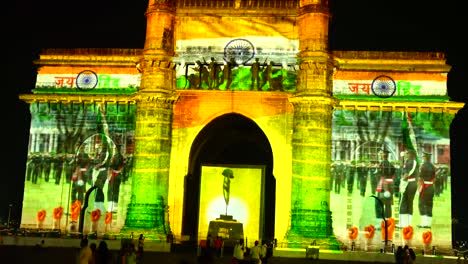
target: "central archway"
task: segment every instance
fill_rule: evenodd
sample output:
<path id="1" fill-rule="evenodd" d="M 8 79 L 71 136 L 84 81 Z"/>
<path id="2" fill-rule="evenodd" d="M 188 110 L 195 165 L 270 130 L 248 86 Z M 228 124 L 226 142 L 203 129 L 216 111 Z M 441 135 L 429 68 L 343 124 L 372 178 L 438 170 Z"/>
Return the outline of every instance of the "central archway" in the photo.
<path id="1" fill-rule="evenodd" d="M 262 228 L 262 240 L 272 240 L 274 236 L 275 200 L 275 179 L 273 175 L 273 158 L 271 146 L 266 136 L 256 123 L 242 115 L 234 113 L 230 113 L 217 117 L 202 129 L 195 139 L 191 148 L 189 160 L 188 173 L 185 177 L 184 190 L 184 200 L 182 230 L 182 235 L 189 235 L 192 241 L 198 240 L 198 231 L 200 200 L 201 168 L 202 164 L 221 164 L 226 165 L 241 164 L 257 166 L 264 166 L 265 170 L 264 199 L 265 203 L 263 207 L 264 222 L 259 224 Z"/>

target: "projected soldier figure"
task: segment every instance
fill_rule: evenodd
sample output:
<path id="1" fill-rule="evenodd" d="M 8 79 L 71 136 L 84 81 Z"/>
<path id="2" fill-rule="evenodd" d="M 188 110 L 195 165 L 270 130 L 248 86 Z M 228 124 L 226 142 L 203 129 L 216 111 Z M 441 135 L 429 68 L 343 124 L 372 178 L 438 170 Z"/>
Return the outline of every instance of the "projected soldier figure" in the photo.
<path id="1" fill-rule="evenodd" d="M 196 63 L 198 67 L 195 67 L 194 70 L 197 71 L 198 71 L 199 75 L 198 84 L 198 88 L 201 89 L 204 82 L 209 88 L 209 73 L 207 68 L 201 61 L 197 60 Z"/>
<path id="2" fill-rule="evenodd" d="M 261 68 L 259 60 L 259 58 L 255 58 L 255 62 L 252 65 L 250 70 L 252 75 L 251 78 L 251 90 L 260 90 L 260 80 L 259 73 L 261 72 Z"/>
<path id="3" fill-rule="evenodd" d="M 209 82 L 208 83 L 209 89 L 219 88 L 218 71 L 218 66 L 214 58 L 215 57 L 211 57 L 211 60 L 208 64 L 205 59 L 203 58 L 204 63 L 209 65 L 208 66 L 209 70 L 209 74 L 208 78 Z"/>
<path id="4" fill-rule="evenodd" d="M 221 84 L 222 82 L 223 84 L 226 80 L 226 87 L 225 85 L 226 90 L 229 90 L 232 82 L 232 71 L 235 66 L 236 68 L 236 63 L 233 57 L 231 60 L 226 62 L 223 68 Z"/>
<path id="5" fill-rule="evenodd" d="M 223 188 L 223 194 L 226 205 L 226 216 L 227 214 L 227 209 L 229 204 L 230 192 L 230 180 L 234 178 L 233 173 L 234 172 L 230 169 L 225 169 L 222 173 L 223 177 L 224 175 Z"/>

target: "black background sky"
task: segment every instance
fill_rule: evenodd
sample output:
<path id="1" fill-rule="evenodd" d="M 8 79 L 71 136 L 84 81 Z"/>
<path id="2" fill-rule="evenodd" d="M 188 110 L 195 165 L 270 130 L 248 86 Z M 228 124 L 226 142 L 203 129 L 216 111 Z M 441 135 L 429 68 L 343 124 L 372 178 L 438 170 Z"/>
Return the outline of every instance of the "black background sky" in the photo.
<path id="1" fill-rule="evenodd" d="M 143 48 L 146 28 L 145 12 L 147 0 L 83 0 L 79 1 L 61 0 L 17 0 L 4 2 L 1 20 L 3 52 L 1 59 L 3 84 L 0 89 L 3 122 L 0 126 L 3 140 L 1 164 L 0 218 L 6 218 L 8 214 L 8 205 L 13 204 L 12 217 L 20 219 L 30 119 L 27 105 L 18 99 L 18 94 L 29 93 L 34 86 L 36 72 L 32 63 L 42 48 Z M 452 101 L 468 102 L 467 71 L 467 31 L 466 15 L 460 1 L 384 0 L 329 0 L 332 15 L 330 27 L 329 42 L 331 50 L 382 50 L 405 51 L 441 51 L 447 54 L 447 63 L 452 66 L 448 79 L 448 94 Z M 452 182 L 453 218 L 459 223 L 454 225 L 454 240 L 468 240 L 468 210 L 465 204 L 468 200 L 468 190 L 466 186 L 468 174 L 468 161 L 466 157 L 468 128 L 468 111 L 466 106 L 456 116 L 451 127 Z"/>

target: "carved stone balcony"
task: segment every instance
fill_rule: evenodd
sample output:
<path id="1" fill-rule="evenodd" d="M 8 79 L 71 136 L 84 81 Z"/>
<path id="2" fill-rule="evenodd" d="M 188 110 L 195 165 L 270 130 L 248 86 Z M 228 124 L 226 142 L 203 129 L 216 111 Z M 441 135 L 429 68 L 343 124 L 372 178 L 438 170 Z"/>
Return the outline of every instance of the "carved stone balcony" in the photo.
<path id="1" fill-rule="evenodd" d="M 280 9 L 297 9 L 299 5 L 299 0 L 179 0 L 176 4 L 177 9 L 192 8 L 202 8 L 221 9 L 225 8 L 248 9 L 263 9 L 267 8 L 269 9 L 273 8 Z"/>

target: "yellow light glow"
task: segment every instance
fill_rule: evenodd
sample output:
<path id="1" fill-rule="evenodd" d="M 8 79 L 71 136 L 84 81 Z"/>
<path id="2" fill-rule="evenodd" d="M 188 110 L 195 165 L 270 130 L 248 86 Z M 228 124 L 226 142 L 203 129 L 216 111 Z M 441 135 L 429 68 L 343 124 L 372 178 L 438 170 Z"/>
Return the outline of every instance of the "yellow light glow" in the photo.
<path id="1" fill-rule="evenodd" d="M 258 239 L 260 235 L 260 228 L 262 201 L 262 184 L 263 170 L 261 167 L 235 166 L 229 168 L 233 171 L 234 178 L 231 179 L 230 188 L 229 204 L 227 207 L 227 215 L 229 215 L 238 222 L 243 224 L 243 233 L 245 237 Z M 199 236 L 206 237 L 210 222 L 215 220 L 226 214 L 226 203 L 223 193 L 223 184 L 224 178 L 222 173 L 226 166 L 202 166 L 202 171 L 200 195 L 200 203 Z"/>
<path id="2" fill-rule="evenodd" d="M 248 223 L 249 215 L 248 208 L 245 203 L 241 198 L 234 196 L 230 198 L 230 202 L 228 208 L 227 215 L 236 215 L 235 220 L 236 220 L 242 223 Z M 218 196 L 210 202 L 207 208 L 205 216 L 206 217 L 205 221 L 208 222 L 214 219 L 219 218 L 221 214 L 227 213 L 223 210 L 220 210 L 220 208 L 225 208 L 225 202 L 223 196 Z"/>

